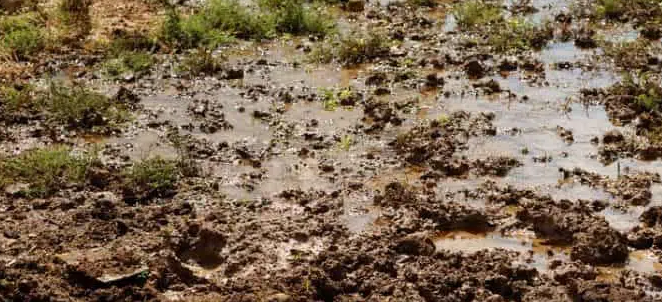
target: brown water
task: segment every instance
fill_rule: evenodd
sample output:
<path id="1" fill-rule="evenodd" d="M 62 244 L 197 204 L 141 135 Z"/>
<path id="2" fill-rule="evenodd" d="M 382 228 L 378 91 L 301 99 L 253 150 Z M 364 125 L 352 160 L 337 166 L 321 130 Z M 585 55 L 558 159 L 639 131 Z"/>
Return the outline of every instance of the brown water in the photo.
<path id="1" fill-rule="evenodd" d="M 519 253 L 521 264 L 537 269 L 540 273 L 551 273 L 550 264 L 553 260 L 571 261 L 569 255 L 570 251 L 568 247 L 546 245 L 543 240 L 536 239 L 534 234 L 524 233 L 505 235 L 497 233 L 483 233 L 477 234 L 459 231 L 442 234 L 434 240 L 437 250 L 444 250 L 455 252 L 474 253 L 485 250 L 502 249 Z M 632 251 L 625 265 L 616 267 L 597 267 L 599 273 L 598 279 L 609 281 L 614 281 L 621 272 L 629 270 L 645 274 L 658 272 L 662 271 L 662 265 L 658 257 L 648 251 Z"/>

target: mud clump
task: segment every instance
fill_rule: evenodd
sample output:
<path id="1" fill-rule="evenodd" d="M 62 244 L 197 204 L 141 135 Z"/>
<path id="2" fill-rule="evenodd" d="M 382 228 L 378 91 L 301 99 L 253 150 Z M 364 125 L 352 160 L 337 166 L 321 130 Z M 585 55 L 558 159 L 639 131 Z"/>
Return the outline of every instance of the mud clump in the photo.
<path id="1" fill-rule="evenodd" d="M 454 165 L 445 164 L 453 161 L 453 157 L 456 152 L 465 149 L 468 137 L 482 135 L 494 135 L 496 131 L 491 124 L 494 115 L 489 114 L 480 114 L 477 116 L 472 116 L 465 112 L 455 112 L 448 118 L 432 121 L 427 125 L 421 125 L 417 126 L 408 132 L 400 135 L 393 141 L 390 144 L 403 159 L 407 163 L 413 165 L 428 165 L 436 169 L 441 169 L 440 173 L 451 175 L 458 175 L 458 171 L 462 172 L 464 168 L 457 169 Z M 459 167 L 465 166 L 461 163 Z"/>
<path id="2" fill-rule="evenodd" d="M 578 260 L 588 264 L 596 265 L 615 264 L 623 263 L 627 260 L 629 253 L 626 239 L 618 232 L 612 229 L 604 219 L 594 216 L 590 210 L 564 202 L 557 203 L 552 202 L 536 203 L 527 206 L 517 214 L 518 219 L 531 224 L 536 234 L 554 244 L 572 244 L 570 257 L 574 260 Z"/>

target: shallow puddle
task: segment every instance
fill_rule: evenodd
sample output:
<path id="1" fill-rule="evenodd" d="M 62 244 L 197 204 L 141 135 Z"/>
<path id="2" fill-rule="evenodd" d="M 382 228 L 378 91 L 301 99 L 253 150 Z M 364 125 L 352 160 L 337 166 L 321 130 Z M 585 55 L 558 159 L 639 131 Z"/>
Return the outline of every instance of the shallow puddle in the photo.
<path id="1" fill-rule="evenodd" d="M 453 252 L 474 253 L 485 250 L 502 249 L 519 253 L 521 264 L 537 269 L 540 273 L 547 273 L 551 272 L 549 265 L 553 261 L 571 262 L 570 257 L 570 247 L 544 245 L 544 241 L 537 239 L 530 234 L 526 233 L 511 235 L 504 235 L 497 233 L 483 233 L 477 234 L 461 231 L 455 231 L 439 235 L 434 241 L 437 250 L 445 250 Z M 609 280 L 623 271 L 629 270 L 644 274 L 662 271 L 662 265 L 659 259 L 651 251 L 632 251 L 626 264 L 622 266 L 598 266 L 599 278 Z"/>

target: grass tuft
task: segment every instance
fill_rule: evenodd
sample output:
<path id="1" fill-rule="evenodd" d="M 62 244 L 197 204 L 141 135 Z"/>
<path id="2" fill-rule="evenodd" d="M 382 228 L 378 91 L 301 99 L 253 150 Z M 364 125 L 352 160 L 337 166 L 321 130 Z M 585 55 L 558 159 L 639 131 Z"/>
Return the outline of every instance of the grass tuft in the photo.
<path id="1" fill-rule="evenodd" d="M 90 7 L 93 1 L 89 0 L 61 0 L 57 11 L 57 15 L 64 26 L 65 36 L 71 39 L 75 39 L 86 36 L 91 30 L 92 26 L 91 22 Z"/>
<path id="2" fill-rule="evenodd" d="M 48 92 L 43 102 L 45 111 L 53 122 L 73 128 L 93 129 L 99 127 L 114 127 L 129 120 L 129 112 L 125 105 L 115 102 L 109 98 L 99 93 L 87 89 L 79 85 L 67 86 L 55 83 L 53 83 L 49 88 Z"/>
<path id="3" fill-rule="evenodd" d="M 198 48 L 198 49 L 188 54 L 182 61 L 178 67 L 178 71 L 184 72 L 192 76 L 203 74 L 212 75 L 221 71 L 223 62 L 226 60 L 222 57 L 217 57 L 213 55 L 212 51 L 202 48 Z"/>
<path id="4" fill-rule="evenodd" d="M 334 26 L 330 18 L 321 12 L 317 7 L 311 6 L 300 0 L 272 1 L 270 0 L 260 1 L 258 7 L 250 7 L 242 5 L 238 0 L 210 0 L 201 11 L 187 17 L 183 17 L 173 8 L 169 8 L 159 34 L 161 40 L 170 45 L 186 48 L 204 47 L 212 49 L 224 44 L 233 42 L 235 37 L 242 39 L 260 39 L 273 37 L 277 34 L 314 35 L 322 37 L 331 32 Z"/>
<path id="5" fill-rule="evenodd" d="M 177 161 L 164 159 L 160 157 L 156 157 L 147 159 L 135 164 L 123 173 L 123 177 L 124 181 L 122 187 L 126 200 L 143 201 L 154 198 L 163 198 L 172 196 L 176 193 L 177 185 L 180 178 L 180 167 Z"/>
<path id="6" fill-rule="evenodd" d="M 486 3 L 481 0 L 471 0 L 469 1 L 465 1 L 458 4 L 453 7 L 453 15 L 455 18 L 459 27 L 466 29 L 483 26 L 499 22 L 503 20 L 500 8 L 492 4 Z"/>
<path id="7" fill-rule="evenodd" d="M 370 31 L 365 33 L 356 33 L 340 37 L 335 37 L 322 42 L 310 53 L 310 60 L 321 63 L 329 63 L 334 60 L 345 65 L 351 65 L 363 63 L 385 55 L 389 52 L 388 40 L 385 35 L 380 32 L 374 31 Z"/>
<path id="8" fill-rule="evenodd" d="M 42 49 L 45 44 L 45 35 L 41 28 L 41 21 L 33 14 L 24 14 L 18 15 L 0 17 L 0 55 L 17 60 L 23 60 L 35 54 Z"/>
<path id="9" fill-rule="evenodd" d="M 112 56 L 109 59 L 102 63 L 102 68 L 105 74 L 112 78 L 116 78 L 128 72 L 139 73 L 144 73 L 148 71 L 155 62 L 154 58 L 150 53 L 137 51 L 126 51 Z"/>
<path id="10" fill-rule="evenodd" d="M 0 188 L 5 188 L 10 185 L 14 184 L 23 183 L 28 184 L 27 189 L 21 191 L 23 194 L 32 198 L 43 198 L 51 195 L 66 186 L 73 184 L 84 184 L 88 169 L 95 158 L 94 156 L 74 156 L 69 148 L 60 146 L 42 149 L 37 149 L 23 153 L 15 157 L 5 158 L 0 161 Z"/>
<path id="11" fill-rule="evenodd" d="M 548 23 L 538 26 L 522 18 L 513 18 L 508 20 L 500 26 L 496 26 L 489 35 L 487 43 L 493 47 L 495 51 L 499 52 L 518 51 L 523 51 L 533 49 L 541 49 L 553 36 L 553 29 Z"/>

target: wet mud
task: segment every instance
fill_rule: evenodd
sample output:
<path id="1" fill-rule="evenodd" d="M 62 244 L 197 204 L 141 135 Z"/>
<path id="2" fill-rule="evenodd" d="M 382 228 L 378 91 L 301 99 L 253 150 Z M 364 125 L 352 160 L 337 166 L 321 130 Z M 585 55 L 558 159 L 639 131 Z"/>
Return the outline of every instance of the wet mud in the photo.
<path id="1" fill-rule="evenodd" d="M 310 50 L 325 42 L 305 37 L 285 37 L 253 42 L 241 41 L 217 49 L 226 59 L 221 72 L 195 76 L 174 75 L 173 63 L 182 60 L 182 53 L 163 53 L 163 62 L 137 78 L 110 80 L 94 75 L 94 65 L 61 58 L 40 58 L 91 70 L 72 78 L 130 109 L 133 118 L 118 128 L 96 119 L 105 131 L 84 131 L 51 122 L 45 113 L 27 109 L 13 116 L 0 115 L 0 160 L 8 160 L 37 148 L 64 144 L 76 152 L 95 152 L 98 158 L 85 183 L 64 184 L 51 194 L 34 198 L 25 194 L 26 180 L 3 187 L 0 197 L 0 298 L 9 301 L 622 301 L 662 301 L 662 139 L 661 109 L 632 100 L 662 96 L 658 76 L 627 81 L 622 60 L 610 58 L 599 35 L 630 42 L 654 36 L 654 29 L 642 26 L 630 10 L 613 25 L 587 30 L 592 16 L 582 15 L 580 1 L 504 1 L 499 7 L 508 17 L 517 16 L 536 24 L 551 24 L 554 33 L 539 47 L 511 53 L 498 52 L 459 25 L 451 10 L 455 1 L 432 1 L 435 6 L 413 6 L 414 1 L 347 1 L 330 6 L 341 32 L 381 27 L 394 42 L 386 51 L 359 65 L 308 62 Z M 169 190 L 156 191 L 162 183 L 134 184 L 124 170 L 153 157 L 177 162 L 177 176 Z M 660 72 L 659 40 L 649 40 L 648 56 L 626 67 L 647 72 Z M 48 75 L 35 72 L 20 83 L 43 84 Z M 196 7 L 198 1 L 185 1 L 185 7 Z"/>

